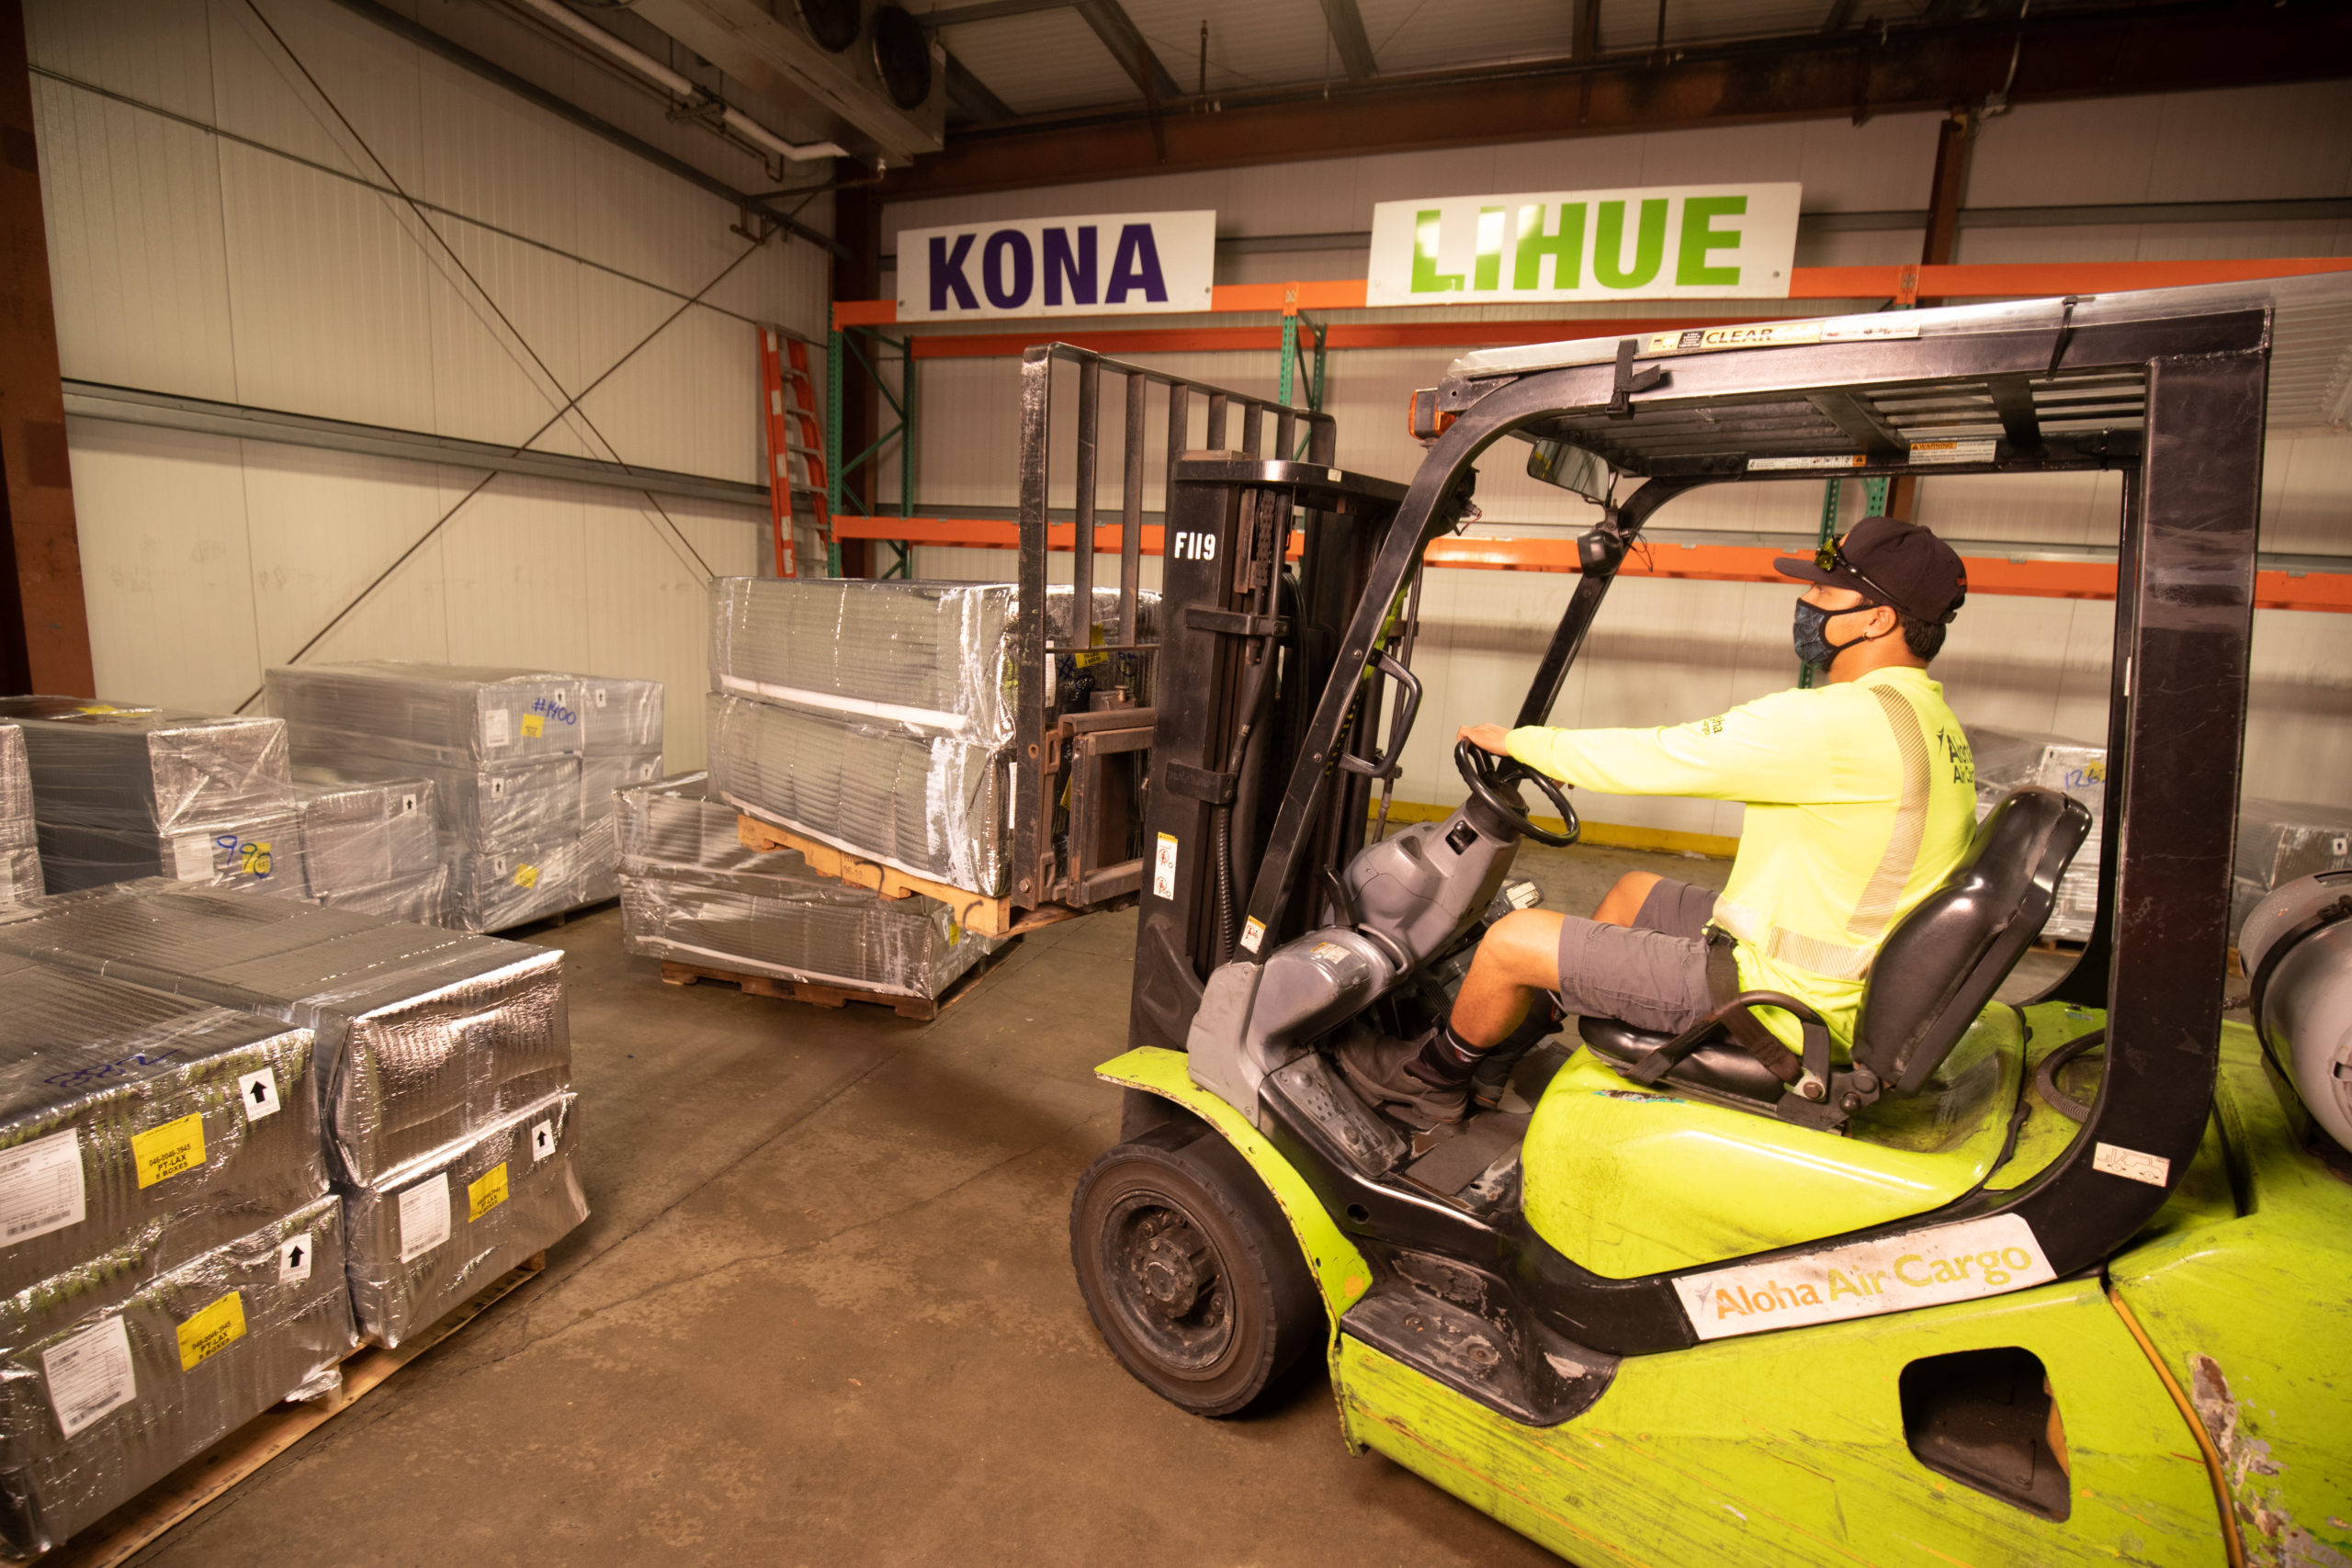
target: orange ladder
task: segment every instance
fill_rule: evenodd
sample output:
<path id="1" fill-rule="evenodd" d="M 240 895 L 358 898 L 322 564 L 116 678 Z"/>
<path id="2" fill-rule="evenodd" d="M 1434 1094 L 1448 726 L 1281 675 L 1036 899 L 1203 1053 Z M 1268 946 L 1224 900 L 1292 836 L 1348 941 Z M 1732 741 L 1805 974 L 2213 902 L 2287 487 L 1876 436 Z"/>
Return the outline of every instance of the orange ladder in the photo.
<path id="1" fill-rule="evenodd" d="M 816 392 L 808 367 L 808 344 L 771 327 L 758 329 L 765 434 L 768 453 L 775 573 L 780 578 L 800 577 L 795 534 L 796 497 L 806 497 L 820 537 L 830 547 L 831 536 L 823 443 L 816 409 Z M 814 575 L 825 575 L 825 561 L 813 562 Z"/>

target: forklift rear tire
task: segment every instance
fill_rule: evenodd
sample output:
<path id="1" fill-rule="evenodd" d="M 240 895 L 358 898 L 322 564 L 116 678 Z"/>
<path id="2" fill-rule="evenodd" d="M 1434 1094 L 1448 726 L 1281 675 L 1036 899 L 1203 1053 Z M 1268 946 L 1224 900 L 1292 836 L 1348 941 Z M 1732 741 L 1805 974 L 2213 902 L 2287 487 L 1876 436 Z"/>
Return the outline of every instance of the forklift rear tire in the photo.
<path id="1" fill-rule="evenodd" d="M 1174 1149 L 1155 1139 L 1117 1145 L 1094 1161 L 1079 1181 L 1071 1210 L 1071 1256 L 1082 1295 L 1100 1334 L 1130 1372 L 1162 1397 L 1196 1416 L 1225 1416 L 1243 1411 L 1325 1335 L 1322 1305 L 1294 1235 L 1264 1183 L 1223 1137 L 1205 1131 Z"/>

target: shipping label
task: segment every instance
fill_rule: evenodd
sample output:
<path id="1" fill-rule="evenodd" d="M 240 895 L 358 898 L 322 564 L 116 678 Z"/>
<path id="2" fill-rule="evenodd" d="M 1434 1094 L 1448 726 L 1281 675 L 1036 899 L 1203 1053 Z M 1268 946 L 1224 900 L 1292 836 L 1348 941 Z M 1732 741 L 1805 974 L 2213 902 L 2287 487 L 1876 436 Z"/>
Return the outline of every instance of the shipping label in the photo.
<path id="1" fill-rule="evenodd" d="M 448 1182 L 446 1174 L 438 1174 L 398 1195 L 400 1260 L 405 1264 L 447 1241 L 451 1233 Z"/>
<path id="2" fill-rule="evenodd" d="M 204 1165 L 207 1157 L 201 1116 L 193 1112 L 176 1120 L 132 1135 L 131 1142 L 138 1187 L 143 1189 Z"/>
<path id="3" fill-rule="evenodd" d="M 0 1152 L 0 1246 L 11 1245 L 80 1223 L 85 1214 L 85 1192 L 77 1131 L 69 1129 Z"/>
<path id="4" fill-rule="evenodd" d="M 189 1372 L 246 1334 L 246 1323 L 240 1292 L 232 1290 L 179 1325 L 176 1332 L 182 1371 Z"/>
<path id="5" fill-rule="evenodd" d="M 469 1185 L 469 1223 L 478 1222 L 486 1214 L 507 1201 L 509 1194 L 508 1168 L 503 1162 Z"/>
<path id="6" fill-rule="evenodd" d="M 51 1404 L 63 1436 L 69 1439 L 111 1411 L 131 1402 L 136 1394 L 136 1384 L 125 1321 L 118 1314 L 66 1338 L 43 1353 L 43 1371 Z"/>

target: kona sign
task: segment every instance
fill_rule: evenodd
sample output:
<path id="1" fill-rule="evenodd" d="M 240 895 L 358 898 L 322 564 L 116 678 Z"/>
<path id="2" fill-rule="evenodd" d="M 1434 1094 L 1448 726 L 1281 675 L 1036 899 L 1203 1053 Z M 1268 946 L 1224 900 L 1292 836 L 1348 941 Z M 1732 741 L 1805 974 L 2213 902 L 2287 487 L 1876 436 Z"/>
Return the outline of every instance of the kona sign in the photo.
<path id="1" fill-rule="evenodd" d="M 1701 186 L 1433 198 L 1379 203 L 1374 213 L 1367 303 L 1375 306 L 1672 298 L 1787 298 L 1802 186 L 1794 182 L 1756 185 Z"/>
<path id="2" fill-rule="evenodd" d="M 1086 216 L 980 223 L 901 231 L 898 238 L 898 319 L 902 321 L 1068 315 L 1199 312 L 1210 310 L 1215 253 L 1216 212 L 1195 211 Z"/>

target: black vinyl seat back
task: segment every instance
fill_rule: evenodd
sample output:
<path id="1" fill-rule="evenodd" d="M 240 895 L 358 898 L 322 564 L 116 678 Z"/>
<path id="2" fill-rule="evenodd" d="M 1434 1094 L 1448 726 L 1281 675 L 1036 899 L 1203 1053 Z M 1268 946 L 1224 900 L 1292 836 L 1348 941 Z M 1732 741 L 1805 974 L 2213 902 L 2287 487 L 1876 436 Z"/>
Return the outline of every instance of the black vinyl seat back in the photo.
<path id="1" fill-rule="evenodd" d="M 2040 932 L 2054 906 L 2059 881 L 2090 830 L 2091 818 L 2085 806 L 2058 791 L 2025 785 L 2004 798 L 1977 828 L 1969 853 L 1938 887 L 1899 920 L 1882 944 L 1869 973 L 1851 1044 L 1853 1064 L 1876 1075 L 1891 1095 L 1916 1093 L 1957 1043 Z"/>

